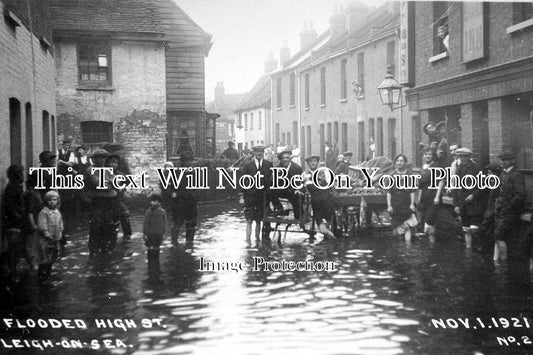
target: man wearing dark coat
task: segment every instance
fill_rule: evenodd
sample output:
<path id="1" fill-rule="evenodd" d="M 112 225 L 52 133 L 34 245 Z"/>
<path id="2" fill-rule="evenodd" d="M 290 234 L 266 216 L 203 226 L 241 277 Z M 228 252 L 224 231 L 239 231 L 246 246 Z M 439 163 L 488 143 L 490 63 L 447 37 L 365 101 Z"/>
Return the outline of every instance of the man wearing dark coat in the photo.
<path id="1" fill-rule="evenodd" d="M 495 261 L 499 260 L 504 261 L 507 259 L 507 248 L 506 241 L 516 229 L 515 228 L 519 223 L 519 215 L 523 212 L 525 203 L 527 196 L 524 176 L 519 172 L 515 166 L 516 162 L 513 152 L 504 152 L 500 155 L 503 171 L 500 177 L 500 184 L 495 203 L 495 223 L 494 238 L 496 242 L 494 256 Z"/>
<path id="2" fill-rule="evenodd" d="M 232 161 L 232 162 L 238 160 L 240 156 L 239 157 L 239 153 L 234 147 L 234 143 L 231 141 L 229 141 L 228 144 L 228 148 L 223 151 L 222 157 L 223 157 Z"/>
<path id="3" fill-rule="evenodd" d="M 283 198 L 288 199 L 292 206 L 295 220 L 300 218 L 300 199 L 298 194 L 298 190 L 296 190 L 289 186 L 289 187 L 285 189 L 271 190 L 273 197 L 274 195 L 273 201 L 275 206 L 277 210 L 281 211 L 284 209 L 279 202 L 278 198 Z M 293 176 L 298 175 L 302 175 L 303 171 L 301 167 L 297 164 L 291 161 L 292 151 L 284 151 L 278 154 L 278 158 L 280 162 L 279 167 L 287 168 L 287 178 L 290 181 Z"/>
<path id="4" fill-rule="evenodd" d="M 249 189 L 244 189 L 240 186 L 242 197 L 241 202 L 244 203 L 244 213 L 247 225 L 246 226 L 246 238 L 249 239 L 251 235 L 252 228 L 252 224 L 255 220 L 256 224 L 255 235 L 257 240 L 259 238 L 261 230 L 261 222 L 264 214 L 265 198 L 265 193 L 269 191 L 271 173 L 270 168 L 274 165 L 269 161 L 264 159 L 264 153 L 265 147 L 261 145 L 252 147 L 254 158 L 243 165 L 240 171 L 240 176 L 249 176 L 253 178 L 259 173 L 264 177 L 261 180 L 263 187 L 259 188 L 253 187 Z"/>
<path id="5" fill-rule="evenodd" d="M 190 171 L 186 171 L 179 186 L 172 192 L 171 196 L 173 200 L 172 207 L 172 211 L 173 223 L 171 239 L 173 245 L 177 245 L 180 232 L 182 226 L 185 225 L 186 230 L 185 235 L 187 243 L 192 243 L 194 239 L 196 225 L 198 217 L 196 192 L 192 189 L 188 189 L 186 182 L 188 178 L 194 172 Z M 180 167 L 193 167 L 195 159 L 194 155 L 192 151 L 186 151 L 180 154 Z"/>

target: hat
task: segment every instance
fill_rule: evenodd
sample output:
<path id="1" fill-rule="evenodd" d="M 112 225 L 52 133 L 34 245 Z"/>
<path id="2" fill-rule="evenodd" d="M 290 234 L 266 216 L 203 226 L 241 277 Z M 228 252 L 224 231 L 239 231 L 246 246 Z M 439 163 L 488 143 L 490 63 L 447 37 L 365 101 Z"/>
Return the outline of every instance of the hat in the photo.
<path id="1" fill-rule="evenodd" d="M 502 160 L 513 160 L 515 159 L 515 155 L 510 151 L 505 151 L 498 157 Z"/>
<path id="2" fill-rule="evenodd" d="M 76 146 L 75 151 L 79 151 L 77 150 L 82 149 L 86 150 L 86 147 L 82 145 L 81 145 L 77 147 Z"/>
<path id="3" fill-rule="evenodd" d="M 113 158 L 117 159 L 119 162 L 120 160 L 121 159 L 119 155 L 115 153 L 111 154 L 110 154 L 106 157 L 106 161 L 108 161 L 112 159 Z"/>
<path id="4" fill-rule="evenodd" d="M 168 161 L 164 164 L 165 168 L 166 166 L 173 167 L 174 167 L 174 166 L 173 162 L 169 161 Z"/>
<path id="5" fill-rule="evenodd" d="M 324 144 L 328 146 L 332 146 L 331 142 L 327 141 L 324 143 Z"/>
<path id="6" fill-rule="evenodd" d="M 153 194 L 149 196 L 149 201 L 159 201 L 157 202 L 162 203 L 162 199 L 160 195 L 158 194 Z"/>
<path id="7" fill-rule="evenodd" d="M 54 197 L 58 198 L 59 200 L 59 195 L 57 191 L 53 190 L 51 190 L 47 192 L 43 197 L 45 201 L 50 199 Z"/>
<path id="8" fill-rule="evenodd" d="M 263 145 L 256 145 L 252 147 L 252 150 L 255 151 L 263 151 L 265 150 L 265 146 Z"/>
<path id="9" fill-rule="evenodd" d="M 100 157 L 107 158 L 109 155 L 108 151 L 107 151 L 104 149 L 99 148 L 99 149 L 94 150 L 92 154 L 92 157 Z"/>
<path id="10" fill-rule="evenodd" d="M 466 148 L 460 148 L 455 151 L 455 154 L 460 156 L 461 155 L 465 156 L 468 155 L 472 155 L 473 153 L 470 149 Z"/>
<path id="11" fill-rule="evenodd" d="M 180 161 L 183 162 L 190 161 L 194 160 L 194 156 L 193 152 L 189 151 L 186 151 L 180 154 Z"/>
<path id="12" fill-rule="evenodd" d="M 52 158 L 56 158 L 57 156 L 50 151 L 44 151 L 39 154 L 39 160 L 42 164 L 43 163 Z"/>
<path id="13" fill-rule="evenodd" d="M 305 161 L 308 162 L 311 160 L 314 160 L 317 159 L 315 160 L 320 161 L 320 156 L 316 155 L 309 155 L 311 156 L 306 157 Z"/>
<path id="14" fill-rule="evenodd" d="M 350 155 L 348 156 L 353 156 L 353 152 L 349 151 L 347 151 L 342 154 L 345 156 Z"/>
<path id="15" fill-rule="evenodd" d="M 286 154 L 290 154 L 288 155 L 292 156 L 292 151 L 290 150 L 284 150 L 278 154 L 278 159 L 282 160 L 281 159 L 281 157 Z"/>
<path id="16" fill-rule="evenodd" d="M 113 143 L 107 143 L 102 146 L 102 148 L 108 151 L 115 151 L 119 150 L 124 149 L 124 146 L 122 144 L 115 142 L 111 142 Z"/>
<path id="17" fill-rule="evenodd" d="M 228 141 L 228 145 L 234 145 L 234 142 L 232 141 Z"/>
<path id="18" fill-rule="evenodd" d="M 63 144 L 72 143 L 72 138 L 68 137 L 69 138 L 65 138 L 63 141 Z"/>

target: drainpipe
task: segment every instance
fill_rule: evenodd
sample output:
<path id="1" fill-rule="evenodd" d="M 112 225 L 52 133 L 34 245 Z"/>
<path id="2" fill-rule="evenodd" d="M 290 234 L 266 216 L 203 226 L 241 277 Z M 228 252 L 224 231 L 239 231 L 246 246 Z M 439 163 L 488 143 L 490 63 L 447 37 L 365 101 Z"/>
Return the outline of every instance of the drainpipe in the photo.
<path id="1" fill-rule="evenodd" d="M 299 71 L 295 71 L 295 75 L 297 80 L 297 84 L 296 91 L 297 98 L 296 103 L 297 101 L 298 124 L 298 128 L 297 132 L 299 149 L 300 153 L 300 166 L 303 166 L 303 162 L 305 158 L 303 156 L 303 150 L 304 148 L 302 144 L 301 129 L 302 131 L 301 97 L 301 76 Z M 311 153 L 306 152 L 306 155 L 309 155 Z"/>

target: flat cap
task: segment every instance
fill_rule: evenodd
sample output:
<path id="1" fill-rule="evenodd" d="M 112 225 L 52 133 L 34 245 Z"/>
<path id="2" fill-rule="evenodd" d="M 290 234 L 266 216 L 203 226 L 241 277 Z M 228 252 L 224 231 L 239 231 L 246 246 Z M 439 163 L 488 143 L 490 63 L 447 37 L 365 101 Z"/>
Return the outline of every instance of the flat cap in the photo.
<path id="1" fill-rule="evenodd" d="M 347 151 L 342 154 L 345 156 L 349 155 L 347 156 L 353 156 L 353 152 L 349 151 Z"/>
<path id="2" fill-rule="evenodd" d="M 465 156 L 467 155 L 471 155 L 474 153 L 468 148 L 460 148 L 455 151 L 456 156 L 457 155 L 461 155 Z"/>
<path id="3" fill-rule="evenodd" d="M 252 147 L 252 150 L 255 151 L 264 151 L 266 147 L 263 145 L 256 145 Z"/>
<path id="4" fill-rule="evenodd" d="M 100 149 L 95 149 L 92 154 L 92 157 L 100 157 L 107 158 L 109 155 L 108 151 L 104 149 L 98 148 Z"/>
<path id="5" fill-rule="evenodd" d="M 316 155 L 308 155 L 310 156 L 306 157 L 305 161 L 308 162 L 311 160 L 315 160 L 320 161 L 320 156 Z"/>
<path id="6" fill-rule="evenodd" d="M 48 160 L 52 158 L 58 157 L 50 151 L 44 151 L 39 154 L 39 160 L 42 164 L 43 163 Z"/>

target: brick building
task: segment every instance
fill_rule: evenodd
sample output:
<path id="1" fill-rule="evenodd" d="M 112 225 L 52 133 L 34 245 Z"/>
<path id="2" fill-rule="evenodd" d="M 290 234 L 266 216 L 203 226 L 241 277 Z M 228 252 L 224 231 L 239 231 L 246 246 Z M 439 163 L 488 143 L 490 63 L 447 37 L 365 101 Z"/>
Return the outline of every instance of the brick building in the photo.
<path id="1" fill-rule="evenodd" d="M 5 173 L 8 166 L 12 164 L 19 164 L 27 167 L 36 165 L 38 154 L 43 150 L 55 150 L 56 133 L 55 128 L 56 105 L 54 88 L 55 70 L 54 59 L 51 52 L 52 33 L 47 2 L 38 1 L 0 0 L 0 13 L 4 14 L 0 22 L 0 69 L 0 130 L 3 137 L 0 141 L 0 185 L 2 192 L 6 182 Z"/>
<path id="2" fill-rule="evenodd" d="M 519 168 L 533 169 L 533 4 L 529 2 L 522 3 L 474 2 L 409 2 L 402 5 L 405 21 L 402 31 L 406 34 L 405 63 L 403 82 L 411 86 L 407 94 L 410 108 L 419 112 L 421 123 L 446 121 L 449 143 L 458 143 L 473 149 L 479 162 L 483 165 L 496 160 L 503 149 L 510 149 L 517 155 Z M 447 28 L 447 37 L 437 35 L 440 28 Z M 416 52 L 416 59 L 411 55 Z"/>
<path id="3" fill-rule="evenodd" d="M 214 99 L 206 105 L 206 112 L 215 113 L 221 116 L 216 121 L 216 148 L 215 152 L 216 156 L 220 156 L 227 147 L 228 141 L 235 141 L 235 127 L 234 123 L 233 112 L 237 107 L 243 98 L 245 94 L 226 94 L 223 81 L 218 81 L 215 89 L 214 94 Z"/>
<path id="4" fill-rule="evenodd" d="M 205 155 L 207 148 L 207 136 L 208 118 L 205 111 L 204 82 L 204 59 L 211 45 L 210 36 L 201 29 L 171 0 L 156 1 L 152 0 L 119 0 L 105 1 L 51 0 L 51 17 L 54 30 L 54 50 L 57 72 L 56 84 L 58 133 L 63 136 L 74 136 L 77 142 L 90 146 L 97 146 L 104 142 L 115 141 L 125 146 L 126 155 L 134 169 L 153 171 L 153 167 L 161 166 L 167 158 L 187 149 L 199 156 Z"/>

